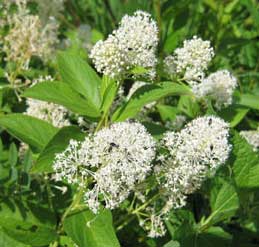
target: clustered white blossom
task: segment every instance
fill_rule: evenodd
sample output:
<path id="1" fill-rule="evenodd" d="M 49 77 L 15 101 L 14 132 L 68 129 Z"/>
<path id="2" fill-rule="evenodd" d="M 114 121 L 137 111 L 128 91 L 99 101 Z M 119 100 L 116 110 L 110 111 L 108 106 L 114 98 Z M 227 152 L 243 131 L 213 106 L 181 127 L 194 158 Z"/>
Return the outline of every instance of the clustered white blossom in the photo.
<path id="1" fill-rule="evenodd" d="M 259 150 L 259 128 L 256 130 L 251 130 L 245 131 L 241 131 L 240 134 L 253 148 L 253 149 L 255 152 Z"/>
<path id="2" fill-rule="evenodd" d="M 42 101 L 34 99 L 27 99 L 27 108 L 25 114 L 28 115 L 35 117 L 48 122 L 52 124 L 54 126 L 59 128 L 70 125 L 70 123 L 68 119 L 67 119 L 69 112 L 67 109 L 62 106 L 53 103 L 47 102 Z"/>
<path id="3" fill-rule="evenodd" d="M 157 62 L 156 53 L 158 42 L 158 28 L 156 24 L 152 19 L 150 14 L 142 11 L 136 11 L 133 16 L 125 15 L 122 19 L 118 29 L 113 31 L 113 33 L 109 35 L 107 39 L 103 41 L 98 41 L 91 51 L 90 58 L 92 58 L 97 71 L 111 77 L 120 77 L 128 73 L 132 69 L 136 67 L 142 67 L 149 70 L 149 75 L 154 77 L 154 68 Z"/>
<path id="4" fill-rule="evenodd" d="M 166 230 L 162 217 L 160 215 L 152 214 L 151 213 L 150 219 L 150 223 L 149 232 L 148 236 L 152 238 L 160 237 L 166 234 Z"/>
<path id="5" fill-rule="evenodd" d="M 17 11 L 12 14 L 7 14 L 4 19 L 2 25 L 8 26 L 9 31 L 6 36 L 3 37 L 3 50 L 6 55 L 6 61 L 10 62 L 14 62 L 17 70 L 24 70 L 28 69 L 30 60 L 32 56 L 38 56 L 46 60 L 53 54 L 54 46 L 58 43 L 57 33 L 58 25 L 54 18 L 50 18 L 48 22 L 44 26 L 39 17 L 39 16 L 30 14 L 29 10 L 27 8 L 27 1 L 23 0 L 16 0 L 12 1 L 17 5 Z M 6 8 L 10 7 L 10 2 L 6 1 L 6 5 L 3 6 Z"/>
<path id="6" fill-rule="evenodd" d="M 218 109 L 222 109 L 220 108 L 225 107 L 232 104 L 232 96 L 234 91 L 237 86 L 237 80 L 229 71 L 225 70 L 220 70 L 216 72 L 211 74 L 206 78 L 201 81 L 201 83 L 194 86 L 193 89 L 194 94 L 199 98 L 206 97 L 204 96 L 209 96 L 211 99 L 215 101 L 215 107 Z"/>
<path id="7" fill-rule="evenodd" d="M 199 188 L 208 173 L 213 173 L 220 165 L 224 164 L 228 157 L 232 146 L 228 142 L 228 124 L 218 117 L 209 116 L 199 117 L 188 124 L 179 132 L 167 132 L 162 141 L 162 145 L 168 152 L 160 156 L 160 164 L 156 169 L 158 180 L 163 181 L 161 185 L 168 197 L 164 211 L 167 212 L 172 208 L 178 208 L 184 206 L 186 202 L 186 196 Z"/>
<path id="8" fill-rule="evenodd" d="M 72 140 L 67 148 L 63 153 L 57 154 L 53 167 L 56 173 L 57 179 L 65 179 L 70 183 L 76 183 L 83 187 L 87 180 L 93 181 L 93 188 L 85 191 L 85 201 L 91 210 L 95 213 L 99 210 L 101 197 L 103 199 L 107 208 L 114 208 L 127 198 L 130 192 L 134 189 L 135 185 L 144 180 L 147 175 L 151 170 L 151 163 L 155 156 L 155 142 L 152 136 L 146 130 L 144 126 L 139 123 L 123 122 L 114 124 L 109 127 L 103 129 L 92 135 L 87 136 L 83 142 L 77 142 Z"/>
<path id="9" fill-rule="evenodd" d="M 205 41 L 195 35 L 192 39 L 184 41 L 183 47 L 179 48 L 175 50 L 173 55 L 166 57 L 164 61 L 165 65 L 165 69 L 168 74 L 174 76 L 175 74 L 182 75 L 184 80 L 186 80 L 190 85 L 194 85 L 204 77 L 204 72 L 207 68 L 209 63 L 212 59 L 214 55 L 214 51 L 210 44 L 210 41 Z"/>
<path id="10" fill-rule="evenodd" d="M 69 112 L 65 107 L 49 102 L 33 99 L 27 99 L 26 104 L 27 104 L 27 108 L 25 114 L 28 115 L 35 117 L 48 122 L 52 124 L 54 126 L 59 128 L 70 125 L 70 121 L 68 119 Z M 51 76 L 47 75 L 49 76 L 40 76 L 39 78 L 35 79 L 32 81 L 32 85 L 43 82 L 44 81 L 52 81 L 54 80 Z"/>

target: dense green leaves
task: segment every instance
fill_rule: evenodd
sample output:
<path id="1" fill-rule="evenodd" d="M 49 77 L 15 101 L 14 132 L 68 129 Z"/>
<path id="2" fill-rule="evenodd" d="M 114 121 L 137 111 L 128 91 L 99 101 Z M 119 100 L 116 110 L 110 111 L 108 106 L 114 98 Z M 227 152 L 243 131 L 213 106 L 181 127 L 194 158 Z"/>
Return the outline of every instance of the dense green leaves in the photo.
<path id="1" fill-rule="evenodd" d="M 68 52 L 59 53 L 58 60 L 58 64 L 60 73 L 63 81 L 70 85 L 71 87 L 79 93 L 85 96 L 89 103 L 99 109 L 101 102 L 99 88 L 101 84 L 101 80 L 93 69 L 81 58 L 75 55 Z"/>
<path id="2" fill-rule="evenodd" d="M 1 231 L 8 236 L 16 241 L 20 242 L 27 246 L 28 245 L 38 247 L 47 245 L 57 238 L 57 235 L 55 231 L 55 220 L 53 214 L 49 211 L 45 209 L 38 205 L 35 208 L 35 205 L 29 205 L 23 202 L 17 202 L 10 200 L 5 200 L 1 202 L 0 217 L 0 221 Z"/>
<path id="3" fill-rule="evenodd" d="M 86 211 L 76 214 L 70 216 L 65 220 L 64 227 L 65 231 L 73 240 L 79 247 L 119 247 L 120 245 L 116 237 L 112 224 L 112 217 L 111 213 L 107 210 L 102 210 L 98 215 L 94 215 L 91 211 Z"/>
<path id="4" fill-rule="evenodd" d="M 176 83 L 170 82 L 163 82 L 159 84 L 146 85 L 138 89 L 126 103 L 114 113 L 113 118 L 114 121 L 122 121 L 128 118 L 131 118 L 135 116 L 141 109 L 141 108 L 149 103 L 156 101 L 164 97 L 169 96 L 177 95 L 190 94 L 190 92 L 187 86 L 184 86 Z"/>
<path id="5" fill-rule="evenodd" d="M 233 157 L 234 161 L 233 166 L 234 176 L 237 186 L 241 188 L 250 188 L 256 186 L 257 188 L 258 184 L 254 181 L 259 179 L 258 173 L 254 173 L 259 170 L 256 169 L 259 164 L 259 159 L 257 154 L 253 151 L 251 146 L 247 143 L 245 139 L 240 136 L 236 131 L 232 139 L 233 143 Z"/>
<path id="6" fill-rule="evenodd" d="M 43 148 L 48 142 L 55 134 L 57 132 L 57 128 L 46 122 L 36 118 L 22 114 L 11 114 L 5 115 L 0 117 L 0 126 L 6 129 L 9 133 L 13 135 L 20 140 L 30 145 L 34 149 L 39 152 L 43 149 Z"/>
<path id="7" fill-rule="evenodd" d="M 85 98 L 76 91 L 71 88 L 68 84 L 60 82 L 53 82 L 45 82 L 39 83 L 32 87 L 27 89 L 23 95 L 23 96 L 36 99 L 54 103 L 65 106 L 65 107 L 73 112 L 93 118 L 98 117 L 100 114 L 98 108 Z"/>
<path id="8" fill-rule="evenodd" d="M 67 146 L 68 145 L 70 140 L 72 139 L 77 140 L 83 140 L 85 136 L 80 130 L 78 127 L 74 126 L 69 126 L 71 127 L 65 127 L 59 130 L 55 136 L 51 139 L 43 150 L 40 154 L 33 168 L 32 167 L 32 172 L 49 172 L 53 171 L 52 166 L 53 161 L 55 157 L 56 153 L 62 152 Z"/>
<path id="9" fill-rule="evenodd" d="M 75 247 L 114 247 L 118 246 L 149 247 L 255 247 L 259 245 L 259 192 L 259 154 L 237 133 L 243 130 L 257 129 L 259 116 L 259 75 L 258 68 L 259 46 L 258 40 L 259 22 L 259 3 L 255 0 L 237 0 L 227 1 L 207 0 L 203 1 L 141 0 L 122 1 L 118 0 L 97 1 L 87 0 L 60 1 L 66 4 L 52 8 L 53 1 L 49 0 L 45 3 L 57 18 L 59 49 L 50 59 L 43 59 L 39 56 L 30 57 L 30 52 L 23 53 L 26 49 L 19 49 L 17 54 L 10 54 L 12 50 L 12 25 L 0 25 L 0 35 L 3 41 L 4 52 L 0 53 L 0 247 Z M 166 198 L 155 201 L 157 194 L 163 195 L 163 189 L 157 185 L 153 171 L 148 174 L 148 178 L 136 188 L 141 189 L 146 198 L 142 203 L 138 194 L 131 194 L 119 207 L 112 211 L 114 222 L 117 227 L 113 228 L 111 212 L 105 210 L 96 216 L 87 210 L 85 204 L 73 204 L 78 193 L 77 186 L 53 179 L 52 168 L 54 158 L 57 153 L 64 151 L 71 139 L 81 140 L 97 126 L 97 131 L 115 122 L 133 118 L 143 124 L 151 135 L 159 140 L 166 131 L 178 131 L 177 121 L 182 114 L 187 123 L 198 117 L 209 115 L 219 116 L 229 123 L 233 133 L 229 138 L 232 148 L 229 160 L 214 174 L 210 174 L 203 183 L 200 189 L 187 196 L 186 206 L 180 209 L 174 209 L 169 212 L 166 224 L 168 230 L 165 236 L 160 238 L 150 238 L 138 221 L 141 217 L 149 225 L 148 217 L 154 204 L 159 213 Z M 159 39 L 156 55 L 157 60 L 154 81 L 147 81 L 146 74 L 150 71 L 140 66 L 136 66 L 117 80 L 97 73 L 94 67 L 94 60 L 89 57 L 90 50 L 97 41 L 105 38 L 117 28 L 122 17 L 126 14 L 132 15 L 137 9 L 150 13 L 159 30 Z M 198 100 L 192 93 L 183 73 L 178 75 L 170 75 L 166 73 L 163 60 L 168 55 L 172 55 L 177 47 L 183 47 L 183 41 L 196 35 L 210 41 L 216 55 L 204 71 L 206 77 L 217 70 L 228 69 L 237 79 L 238 83 L 232 104 L 219 110 L 215 106 L 217 99 L 211 100 L 209 96 Z M 58 129 L 44 121 L 23 115 L 28 106 L 23 96 L 64 106 L 69 112 L 66 117 L 69 122 L 80 126 L 71 126 Z M 38 15 L 41 22 L 50 19 L 44 7 L 35 0 L 30 0 L 27 6 L 31 17 Z M 12 20 L 13 14 L 20 14 L 13 0 L 9 11 L 7 7 L 0 14 L 0 18 Z M 136 80 L 146 82 L 146 86 L 137 90 L 129 100 L 127 96 Z M 29 40 L 35 56 L 40 43 L 46 49 L 49 43 L 36 39 L 38 45 L 33 45 L 34 39 Z M 55 37 L 55 30 L 44 29 L 34 32 L 38 35 Z M 30 82 L 49 75 L 58 80 L 53 82 L 46 81 L 36 84 Z M 116 43 L 114 49 L 111 44 L 103 55 L 106 56 L 122 51 L 121 46 L 116 50 Z M 121 146 L 111 142 L 111 146 L 104 150 L 107 156 Z M 95 184 L 94 178 L 87 178 L 88 185 L 84 189 L 92 189 Z M 23 58 L 27 60 L 28 69 L 24 70 L 19 63 Z M 90 168 L 93 173 L 100 168 L 105 168 L 104 163 Z M 158 144 L 156 152 L 158 158 L 164 150 Z M 24 27 L 20 44 L 28 44 L 22 40 L 23 36 L 29 38 Z M 127 54 L 135 55 L 137 50 L 128 47 Z M 107 195 L 101 192 L 98 199 L 103 200 Z M 31 147 L 25 152 L 26 146 L 22 142 L 28 143 Z M 127 160 L 135 159 L 125 152 Z M 147 107 L 150 102 L 155 102 L 151 108 Z M 21 26 L 27 22 L 21 20 Z M 23 11 L 24 20 L 27 14 Z M 134 215 L 127 214 L 133 211 Z"/>

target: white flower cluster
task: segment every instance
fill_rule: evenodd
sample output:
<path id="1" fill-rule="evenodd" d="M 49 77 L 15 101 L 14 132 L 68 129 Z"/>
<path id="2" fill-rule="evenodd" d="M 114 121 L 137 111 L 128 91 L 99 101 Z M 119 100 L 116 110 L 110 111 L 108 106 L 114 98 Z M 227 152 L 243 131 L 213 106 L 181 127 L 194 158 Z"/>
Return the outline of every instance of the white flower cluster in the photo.
<path id="1" fill-rule="evenodd" d="M 53 53 L 54 46 L 58 41 L 57 36 L 57 32 L 58 26 L 55 20 L 51 19 L 47 24 L 43 25 L 39 17 L 39 16 L 30 14 L 27 8 L 26 1 L 16 0 L 15 2 L 17 6 L 17 11 L 10 15 L 6 16 L 5 25 L 9 27 L 9 31 L 7 35 L 3 37 L 3 50 L 6 54 L 6 60 L 10 62 L 15 62 L 17 69 L 28 69 L 29 63 L 32 56 L 38 56 L 44 59 L 48 59 Z"/>
<path id="2" fill-rule="evenodd" d="M 201 184 L 208 173 L 213 172 L 227 160 L 231 147 L 228 141 L 228 124 L 219 118 L 211 116 L 207 116 L 203 117 L 199 117 L 188 124 L 179 133 L 173 132 L 168 132 L 162 140 L 162 145 L 167 151 L 167 153 L 161 156 L 160 159 L 161 165 L 156 168 L 158 179 L 162 181 L 161 185 L 168 197 L 168 199 L 164 211 L 167 212 L 172 208 L 178 208 L 184 206 L 186 202 L 186 196 L 191 193 L 192 193 L 201 186 Z"/>
<path id="3" fill-rule="evenodd" d="M 165 65 L 165 69 L 168 74 L 172 76 L 176 74 L 182 75 L 184 79 L 191 85 L 195 84 L 198 81 L 204 77 L 204 72 L 207 68 L 209 63 L 212 59 L 214 55 L 214 51 L 210 44 L 210 41 L 204 41 L 200 38 L 195 36 L 189 40 L 185 40 L 182 48 L 178 48 L 175 50 L 173 55 L 166 57 L 164 61 Z"/>
<path id="4" fill-rule="evenodd" d="M 45 102 L 40 100 L 32 99 L 27 99 L 26 104 L 27 104 L 27 108 L 25 114 L 28 115 L 35 117 L 48 122 L 52 124 L 54 126 L 59 128 L 70 125 L 70 123 L 68 119 L 67 118 L 69 114 L 69 112 L 65 107 L 49 102 Z M 44 81 L 53 81 L 54 79 L 50 76 L 46 76 L 44 77 L 42 76 L 38 78 L 33 80 L 32 85 L 43 82 Z"/>
<path id="5" fill-rule="evenodd" d="M 166 230 L 162 217 L 159 215 L 151 214 L 150 219 L 150 227 L 148 236 L 151 238 L 161 237 L 161 236 L 165 235 L 166 231 Z"/>
<path id="6" fill-rule="evenodd" d="M 220 108 L 225 107 L 232 104 L 232 96 L 234 91 L 237 86 L 237 80 L 229 71 L 225 70 L 220 70 L 216 72 L 211 74 L 206 78 L 201 81 L 201 83 L 194 86 L 193 89 L 194 94 L 199 98 L 206 97 L 204 96 L 209 96 L 211 99 L 215 101 L 215 107 L 218 109 L 222 109 Z"/>
<path id="7" fill-rule="evenodd" d="M 98 211 L 100 204 L 100 198 L 103 198 L 106 208 L 113 208 L 117 206 L 128 197 L 129 193 L 133 190 L 136 184 L 143 181 L 151 169 L 151 163 L 155 156 L 155 142 L 152 136 L 146 130 L 144 126 L 139 123 L 122 122 L 113 124 L 109 128 L 105 128 L 94 134 L 89 136 L 82 142 L 71 141 L 69 146 L 64 152 L 57 155 L 53 166 L 58 179 L 65 179 L 70 183 L 76 183 L 83 187 L 86 180 L 93 181 L 93 188 L 85 192 L 85 200 L 90 209 L 95 213 Z"/>
<path id="8" fill-rule="evenodd" d="M 70 123 L 67 117 L 69 113 L 67 109 L 62 106 L 52 103 L 42 101 L 34 99 L 27 99 L 27 108 L 25 114 L 35 117 L 48 122 L 52 124 L 54 126 L 59 128 L 70 125 Z"/>
<path id="9" fill-rule="evenodd" d="M 112 77 L 120 77 L 124 75 L 132 69 L 136 67 L 142 67 L 150 70 L 152 76 L 157 62 L 156 53 L 158 42 L 158 28 L 156 24 L 152 19 L 150 14 L 142 11 L 137 11 L 131 16 L 125 15 L 122 19 L 119 28 L 113 31 L 113 34 L 109 35 L 105 41 L 98 41 L 92 50 L 90 55 L 98 72 L 99 72 Z"/>
<path id="10" fill-rule="evenodd" d="M 49 20 L 49 18 L 58 18 L 60 14 L 64 9 L 64 0 L 43 0 L 45 1 L 39 0 L 32 0 L 38 4 L 38 12 L 42 23 L 46 24 Z"/>
<path id="11" fill-rule="evenodd" d="M 259 127 L 257 130 L 241 131 L 240 134 L 253 148 L 253 149 L 255 152 L 259 150 Z"/>

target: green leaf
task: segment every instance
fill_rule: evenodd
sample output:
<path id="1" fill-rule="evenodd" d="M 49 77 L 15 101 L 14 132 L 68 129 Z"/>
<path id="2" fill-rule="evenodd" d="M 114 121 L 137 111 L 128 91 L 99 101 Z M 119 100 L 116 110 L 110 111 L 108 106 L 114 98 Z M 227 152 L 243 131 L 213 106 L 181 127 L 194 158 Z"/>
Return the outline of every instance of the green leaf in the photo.
<path id="1" fill-rule="evenodd" d="M 61 236 L 59 242 L 62 247 L 75 247 L 75 243 L 71 240 L 72 239 L 66 236 Z"/>
<path id="2" fill-rule="evenodd" d="M 178 112 L 178 109 L 175 107 L 167 105 L 158 104 L 157 106 L 156 106 L 158 110 L 162 120 L 164 121 L 171 120 L 175 120 L 176 116 Z"/>
<path id="3" fill-rule="evenodd" d="M 55 227 L 56 221 L 53 214 L 49 211 L 43 208 L 38 205 L 26 205 L 21 199 L 18 204 L 9 199 L 1 202 L 0 219 L 0 224 L 2 231 L 10 237 L 14 239 L 27 245 L 38 247 L 47 245 L 58 237 L 55 231 Z"/>
<path id="4" fill-rule="evenodd" d="M 167 243 L 162 247 L 180 247 L 180 246 L 179 242 L 171 240 L 171 241 Z"/>
<path id="5" fill-rule="evenodd" d="M 249 109 L 245 107 L 234 105 L 231 106 L 222 110 L 217 114 L 226 121 L 230 123 L 230 127 L 234 127 L 240 123 L 246 115 L 248 113 Z"/>
<path id="6" fill-rule="evenodd" d="M 79 128 L 75 126 L 67 126 L 69 127 L 64 127 L 57 132 L 55 136 L 49 141 L 43 150 L 40 154 L 35 164 L 31 170 L 32 173 L 45 172 L 51 172 L 53 171 L 52 166 L 53 161 L 55 157 L 56 153 L 62 152 L 68 145 L 70 140 L 72 139 L 77 140 L 83 140 L 85 136 L 85 134 L 81 132 Z"/>
<path id="7" fill-rule="evenodd" d="M 71 87 L 79 93 L 85 96 L 88 101 L 97 108 L 99 108 L 101 104 L 101 100 L 100 95 L 99 88 L 101 84 L 101 80 L 94 70 L 81 58 L 75 55 L 63 52 L 58 54 L 58 64 L 60 73 L 63 81 L 70 85 Z"/>
<path id="8" fill-rule="evenodd" d="M 0 228 L 0 246 L 3 247 L 31 247 L 28 245 L 26 245 L 22 243 L 17 241 L 14 239 L 10 237 L 5 233 L 4 232 L 2 228 Z"/>
<path id="9" fill-rule="evenodd" d="M 113 122 L 114 121 L 123 121 L 127 119 L 127 118 L 131 118 L 135 116 L 141 109 L 144 106 L 150 103 L 158 100 L 164 97 L 175 95 L 191 94 L 190 93 L 190 89 L 186 86 L 171 82 L 163 82 L 159 84 L 155 84 L 146 85 L 138 89 L 126 103 L 116 111 L 112 117 Z"/>
<path id="10" fill-rule="evenodd" d="M 218 227 L 210 227 L 206 232 L 199 234 L 196 240 L 196 244 L 193 246 L 202 247 L 230 247 L 231 241 L 232 241 L 232 237 L 229 233 L 225 232 L 222 228 Z"/>
<path id="11" fill-rule="evenodd" d="M 256 26 L 258 31 L 259 31 L 259 22 L 258 7 L 258 3 L 257 1 L 247 0 L 241 0 L 240 2 L 247 7 L 247 9 L 250 13 L 253 18 L 255 25 Z"/>
<path id="12" fill-rule="evenodd" d="M 9 162 L 11 166 L 11 167 L 15 167 L 15 166 L 17 163 L 18 158 L 18 154 L 16 146 L 13 142 L 10 146 L 9 153 Z"/>
<path id="13" fill-rule="evenodd" d="M 42 246 L 47 245 L 56 239 L 57 239 L 57 235 L 54 229 L 48 227 L 43 225 L 38 225 L 21 221 L 20 221 L 13 219 L 9 219 L 3 226 L 2 224 L 3 231 L 9 236 L 22 243 L 31 245 L 36 247 L 38 246 Z"/>
<path id="14" fill-rule="evenodd" d="M 212 198 L 211 202 L 211 206 L 212 212 L 211 214 L 203 224 L 202 229 L 205 225 L 207 227 L 229 218 L 234 215 L 236 211 L 239 207 L 239 202 L 238 195 L 233 185 L 230 184 L 226 182 L 221 186 L 215 198 Z"/>
<path id="15" fill-rule="evenodd" d="M 257 110 L 259 110 L 259 96 L 250 94 L 242 94 L 240 97 L 238 102 L 237 103 L 237 104 L 251 108 Z"/>
<path id="16" fill-rule="evenodd" d="M 118 87 L 117 82 L 113 80 L 109 80 L 107 83 L 106 81 L 107 85 L 103 95 L 103 100 L 102 104 L 101 109 L 105 116 L 109 110 L 116 96 L 117 91 Z"/>
<path id="17" fill-rule="evenodd" d="M 259 161 L 258 164 L 250 169 L 248 177 L 247 186 L 249 188 L 254 188 L 258 189 L 259 187 Z"/>
<path id="18" fill-rule="evenodd" d="M 233 138 L 232 136 L 233 150 L 233 156 L 234 161 L 233 164 L 234 178 L 238 187 L 241 188 L 250 188 L 254 186 L 255 184 L 254 180 L 256 175 L 252 173 L 252 169 L 257 169 L 253 167 L 256 167 L 259 163 L 259 159 L 258 155 L 254 152 L 251 146 L 247 143 L 245 139 L 240 136 L 237 132 L 235 132 Z"/>
<path id="19" fill-rule="evenodd" d="M 28 173 L 30 169 L 32 166 L 33 162 L 32 153 L 30 149 L 28 149 L 25 154 L 23 160 L 23 168 L 24 172 Z"/>
<path id="20" fill-rule="evenodd" d="M 58 129 L 46 122 L 42 120 L 29 116 L 23 114 L 15 113 L 17 114 L 12 114 L 0 116 L 0 126 L 6 129 L 9 133 L 17 138 L 22 141 L 30 145 L 37 152 L 41 151 L 51 138 L 54 136 Z"/>
<path id="21" fill-rule="evenodd" d="M 186 235 L 182 238 L 179 240 L 180 244 L 181 247 L 230 247 L 232 237 L 229 233 L 225 232 L 222 228 L 218 227 L 211 227 L 204 232 L 198 233 L 194 231 L 190 235 Z"/>
<path id="22" fill-rule="evenodd" d="M 196 118 L 199 113 L 200 109 L 199 105 L 193 97 L 186 95 L 182 95 L 184 96 L 181 96 L 179 101 L 178 103 L 178 107 L 179 111 L 183 112 L 185 114 L 191 118 Z"/>
<path id="23" fill-rule="evenodd" d="M 167 130 L 166 128 L 161 125 L 149 122 L 143 122 L 142 124 L 146 127 L 147 131 L 154 137 L 158 139 L 160 139 Z"/>
<path id="24" fill-rule="evenodd" d="M 69 237 L 71 237 L 74 242 L 80 247 L 119 247 L 120 245 L 115 234 L 112 224 L 112 216 L 109 210 L 105 210 L 101 211 L 98 215 L 94 215 L 90 210 L 76 214 L 72 215 L 67 218 L 64 223 L 64 227 L 65 231 Z"/>
<path id="25" fill-rule="evenodd" d="M 99 117 L 99 110 L 96 106 L 91 104 L 91 102 L 87 100 L 77 92 L 71 88 L 68 84 L 61 82 L 55 82 L 48 81 L 39 83 L 32 87 L 27 89 L 22 96 L 40 100 L 54 103 L 65 106 L 65 107 L 73 112 L 93 118 Z"/>

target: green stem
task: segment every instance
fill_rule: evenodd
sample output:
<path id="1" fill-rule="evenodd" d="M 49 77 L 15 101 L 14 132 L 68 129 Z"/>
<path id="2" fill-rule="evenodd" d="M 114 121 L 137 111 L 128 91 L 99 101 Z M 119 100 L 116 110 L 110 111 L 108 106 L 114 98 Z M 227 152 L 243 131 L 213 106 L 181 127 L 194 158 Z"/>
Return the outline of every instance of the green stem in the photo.
<path id="1" fill-rule="evenodd" d="M 83 195 L 84 189 L 82 188 L 80 188 L 79 192 L 75 194 L 75 195 L 72 202 L 68 208 L 66 210 L 62 216 L 59 224 L 58 231 L 59 232 L 61 232 L 62 231 L 64 222 L 67 217 L 71 212 L 72 211 L 77 207 L 80 202 Z"/>
<path id="2" fill-rule="evenodd" d="M 144 209 L 151 203 L 160 195 L 158 194 L 156 194 L 145 203 L 143 204 L 139 207 L 132 211 L 129 211 L 127 217 L 125 218 L 121 221 L 123 223 L 119 223 L 116 229 L 118 231 L 120 230 L 124 227 L 136 217 L 142 209 Z"/>
<path id="3" fill-rule="evenodd" d="M 153 5 L 154 5 L 154 9 L 156 14 L 157 21 L 159 29 L 159 33 L 161 37 L 162 35 L 161 36 L 162 30 L 162 25 L 161 10 L 161 4 L 160 0 L 154 0 Z"/>

